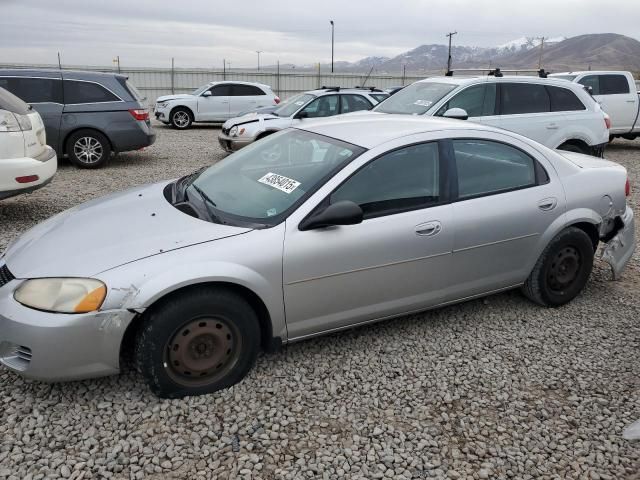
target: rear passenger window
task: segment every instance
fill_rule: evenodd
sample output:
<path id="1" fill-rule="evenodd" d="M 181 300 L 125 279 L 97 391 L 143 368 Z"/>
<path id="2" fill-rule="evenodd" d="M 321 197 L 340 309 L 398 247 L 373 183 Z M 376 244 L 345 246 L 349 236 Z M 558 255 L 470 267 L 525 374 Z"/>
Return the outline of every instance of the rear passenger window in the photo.
<path id="1" fill-rule="evenodd" d="M 357 172 L 337 189 L 330 197 L 330 204 L 345 200 L 353 201 L 361 207 L 366 218 L 392 214 L 432 206 L 440 201 L 439 155 L 437 143 L 427 143 L 407 147 L 390 152 L 370 162 Z"/>
<path id="2" fill-rule="evenodd" d="M 64 80 L 64 104 L 84 104 L 93 103 L 116 102 L 122 100 L 104 87 L 96 83 L 90 82 L 71 80 Z"/>
<path id="3" fill-rule="evenodd" d="M 627 78 L 623 75 L 600 75 L 600 95 L 624 94 L 628 94 L 630 92 L 629 88 L 629 84 Z"/>
<path id="4" fill-rule="evenodd" d="M 452 108 L 460 108 L 465 110 L 469 117 L 489 116 L 495 114 L 496 85 L 492 83 L 493 84 L 476 85 L 469 87 L 457 94 L 442 107 L 439 110 L 436 115 L 441 117 L 448 110 Z"/>
<path id="5" fill-rule="evenodd" d="M 4 88 L 28 103 L 57 103 L 62 104 L 62 81 L 54 79 L 21 77 L 0 77 L 0 87 Z"/>
<path id="6" fill-rule="evenodd" d="M 234 84 L 232 87 L 232 96 L 254 96 L 267 95 L 264 91 L 259 88 L 255 86 L 249 85 Z"/>
<path id="7" fill-rule="evenodd" d="M 517 83 L 503 83 L 501 86 L 501 115 L 520 114 L 550 112 L 550 100 L 544 85 L 537 84 Z"/>
<path id="8" fill-rule="evenodd" d="M 346 113 L 356 111 L 367 110 L 371 109 L 373 105 L 365 98 L 360 95 L 340 95 L 341 99 L 342 107 L 341 113 Z"/>
<path id="9" fill-rule="evenodd" d="M 570 90 L 565 88 L 550 86 L 546 86 L 550 97 L 551 107 L 551 111 L 555 112 L 564 111 L 574 111 L 585 110 L 586 108 L 576 95 Z"/>
<path id="10" fill-rule="evenodd" d="M 534 159 L 520 150 L 502 143 L 483 140 L 465 139 L 452 141 L 455 154 L 458 182 L 458 199 L 465 199 L 513 190 L 532 186 L 536 184 L 536 163 Z"/>

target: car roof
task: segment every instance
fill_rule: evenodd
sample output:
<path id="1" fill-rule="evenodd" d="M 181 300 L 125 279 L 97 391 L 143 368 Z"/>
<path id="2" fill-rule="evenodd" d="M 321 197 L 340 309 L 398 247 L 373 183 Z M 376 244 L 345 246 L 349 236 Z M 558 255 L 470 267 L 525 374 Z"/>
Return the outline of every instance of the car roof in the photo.
<path id="1" fill-rule="evenodd" d="M 271 89 L 271 86 L 261 83 L 257 82 L 235 81 L 228 80 L 224 80 L 222 81 L 213 81 L 208 83 L 207 85 L 214 86 L 212 85 L 229 84 L 238 84 L 245 85 L 258 86 L 266 88 Z"/>
<path id="2" fill-rule="evenodd" d="M 339 90 L 332 88 L 325 88 L 310 90 L 303 93 L 312 94 L 318 96 L 329 94 L 334 94 L 347 93 L 351 94 L 355 93 L 360 94 L 379 94 L 388 95 L 388 93 L 384 91 L 380 90 L 372 90 L 368 88 L 340 87 Z"/>
<path id="3" fill-rule="evenodd" d="M 483 82 L 498 83 L 525 83 L 548 84 L 572 88 L 576 87 L 565 79 L 555 78 L 543 78 L 536 76 L 523 75 L 496 77 L 488 76 L 468 76 L 448 77 L 446 76 L 432 77 L 417 81 L 416 83 L 430 82 L 439 83 L 448 83 L 453 85 L 464 86 Z"/>
<path id="4" fill-rule="evenodd" d="M 398 138 L 415 134 L 447 130 L 475 130 L 504 133 L 503 130 L 475 123 L 470 123 L 460 120 L 398 114 L 385 114 L 372 112 L 359 113 L 332 117 L 315 122 L 297 126 L 296 128 L 334 138 L 369 149 Z"/>
<path id="5" fill-rule="evenodd" d="M 586 71 L 573 71 L 561 72 L 557 72 L 550 74 L 550 76 L 565 75 L 571 75 L 594 74 L 626 74 L 629 72 L 617 70 L 602 71 L 602 70 L 598 71 L 588 70 Z"/>
<path id="6" fill-rule="evenodd" d="M 99 81 L 105 79 L 110 79 L 119 77 L 123 79 L 127 79 L 127 76 L 113 72 L 100 72 L 76 70 L 61 70 L 52 68 L 48 69 L 0 69 L 0 76 L 36 77 L 53 78 L 59 78 L 83 80 L 92 80 Z"/>

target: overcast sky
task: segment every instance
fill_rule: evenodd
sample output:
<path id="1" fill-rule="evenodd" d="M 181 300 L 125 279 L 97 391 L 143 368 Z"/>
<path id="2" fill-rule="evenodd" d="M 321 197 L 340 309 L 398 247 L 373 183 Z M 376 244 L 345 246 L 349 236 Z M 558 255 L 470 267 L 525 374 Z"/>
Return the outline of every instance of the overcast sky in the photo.
<path id="1" fill-rule="evenodd" d="M 426 43 L 446 43 L 445 33 L 458 30 L 454 44 L 474 46 L 496 46 L 523 36 L 573 36 L 586 33 L 618 33 L 640 38 L 640 0 L 472 0 L 388 0 L 384 2 L 357 0 L 227 0 L 0 0 L 0 63 L 55 63 L 57 52 L 61 52 L 63 63 L 78 65 L 110 65 L 115 56 L 119 55 L 123 66 L 170 66 L 171 57 L 175 57 L 176 66 L 221 67 L 224 58 L 231 62 L 231 67 L 255 67 L 257 60 L 256 50 L 261 50 L 261 64 L 289 63 L 304 64 L 330 61 L 331 55 L 329 19 L 335 20 L 335 60 L 355 61 L 370 55 L 393 56 Z"/>

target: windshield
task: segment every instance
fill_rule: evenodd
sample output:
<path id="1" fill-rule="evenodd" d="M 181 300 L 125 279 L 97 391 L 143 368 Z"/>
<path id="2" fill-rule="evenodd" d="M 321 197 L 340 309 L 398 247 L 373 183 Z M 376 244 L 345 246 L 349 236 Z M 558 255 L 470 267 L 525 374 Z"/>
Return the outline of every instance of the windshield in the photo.
<path id="1" fill-rule="evenodd" d="M 282 117 L 288 117 L 292 115 L 299 109 L 303 106 L 310 101 L 316 97 L 311 94 L 305 94 L 303 93 L 290 98 L 285 101 L 282 106 L 281 106 L 273 112 L 276 115 Z"/>
<path id="2" fill-rule="evenodd" d="M 450 92 L 459 86 L 448 83 L 424 82 L 418 82 L 404 88 L 388 98 L 375 107 L 373 111 L 385 113 L 421 115 L 425 113 L 437 102 Z"/>
<path id="3" fill-rule="evenodd" d="M 271 135 L 242 149 L 207 169 L 192 183 L 201 190 L 211 200 L 207 203 L 213 207 L 215 215 L 238 217 L 243 221 L 266 224 L 277 224 L 291 208 L 326 181 L 326 178 L 362 153 L 365 149 L 332 138 L 296 129 L 288 129 Z"/>
<path id="4" fill-rule="evenodd" d="M 200 95 L 206 90 L 212 86 L 208 84 L 200 87 L 199 87 L 192 92 L 191 94 L 195 96 L 199 96 Z"/>
<path id="5" fill-rule="evenodd" d="M 552 78 L 558 78 L 567 80 L 572 81 L 578 76 L 576 75 L 553 75 Z"/>

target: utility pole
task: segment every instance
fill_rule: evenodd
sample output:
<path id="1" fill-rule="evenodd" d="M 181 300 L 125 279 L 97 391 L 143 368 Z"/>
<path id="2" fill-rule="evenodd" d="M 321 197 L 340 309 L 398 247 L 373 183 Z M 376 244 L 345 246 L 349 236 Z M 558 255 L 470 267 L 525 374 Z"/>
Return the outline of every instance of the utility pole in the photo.
<path id="1" fill-rule="evenodd" d="M 117 57 L 113 59 L 113 64 L 114 62 L 117 66 L 118 73 L 120 73 L 121 72 L 120 67 L 120 60 L 118 55 Z"/>
<path id="2" fill-rule="evenodd" d="M 334 21 L 330 19 L 331 29 L 331 72 L 334 73 Z"/>
<path id="3" fill-rule="evenodd" d="M 62 69 L 61 64 L 61 57 L 60 52 L 57 52 L 58 61 L 58 65 L 60 70 Z"/>
<path id="4" fill-rule="evenodd" d="M 541 42 L 540 44 L 539 59 L 538 68 L 539 70 L 542 69 L 543 60 L 543 56 L 544 42 L 546 38 L 543 36 L 541 37 L 537 37 L 539 38 Z"/>
<path id="5" fill-rule="evenodd" d="M 226 80 L 226 59 L 223 59 L 223 80 Z"/>
<path id="6" fill-rule="evenodd" d="M 256 52 L 258 56 L 258 73 L 260 70 L 260 53 L 261 55 L 262 51 L 256 51 Z"/>
<path id="7" fill-rule="evenodd" d="M 174 59 L 172 56 L 171 63 L 171 93 L 174 94 L 175 94 L 174 85 L 174 79 L 175 75 L 174 66 Z"/>
<path id="8" fill-rule="evenodd" d="M 448 52 L 447 73 L 448 75 L 451 71 L 451 67 L 452 59 L 451 53 L 452 45 L 452 36 L 457 34 L 458 33 L 456 30 L 455 32 L 451 32 L 446 35 L 449 39 Z"/>

